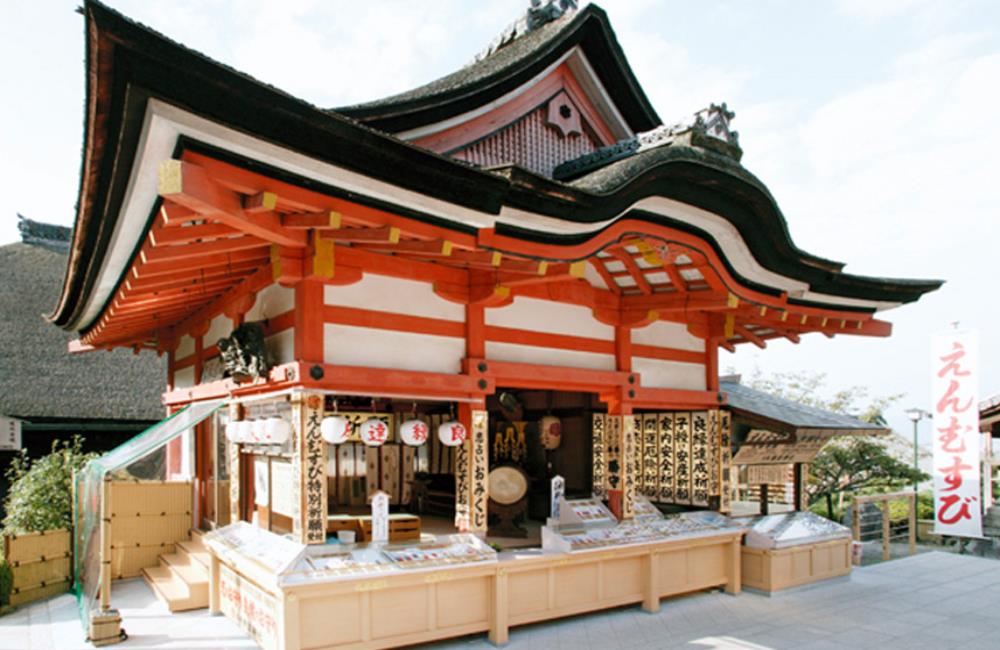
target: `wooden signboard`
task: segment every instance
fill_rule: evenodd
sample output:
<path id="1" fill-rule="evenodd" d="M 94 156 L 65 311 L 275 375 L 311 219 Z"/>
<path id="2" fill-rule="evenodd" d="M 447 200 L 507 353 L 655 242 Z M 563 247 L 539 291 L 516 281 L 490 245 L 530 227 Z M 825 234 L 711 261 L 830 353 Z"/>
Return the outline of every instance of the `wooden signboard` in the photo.
<path id="1" fill-rule="evenodd" d="M 637 441 L 636 418 L 632 416 L 621 416 L 622 430 L 621 438 L 622 442 L 621 460 L 622 470 L 622 519 L 633 519 L 635 512 L 635 501 L 637 494 L 639 474 L 636 470 L 639 466 L 638 459 Z"/>
<path id="2" fill-rule="evenodd" d="M 675 494 L 674 503 L 683 504 L 691 504 L 691 414 L 684 412 L 674 413 L 674 455 Z"/>
<path id="3" fill-rule="evenodd" d="M 659 456 L 658 500 L 662 502 L 671 503 L 675 501 L 675 467 L 673 434 L 674 428 L 674 413 L 663 413 L 658 415 Z"/>
<path id="4" fill-rule="evenodd" d="M 488 527 L 488 510 L 489 490 L 488 475 L 489 471 L 488 462 L 488 412 L 484 410 L 472 410 L 471 415 L 472 427 L 470 433 L 470 437 L 463 446 L 470 445 L 470 530 L 477 532 L 485 532 Z"/>
<path id="5" fill-rule="evenodd" d="M 720 488 L 720 512 L 728 514 L 731 510 L 733 477 L 732 446 L 732 417 L 730 411 L 720 410 L 718 416 L 719 425 L 720 459 L 721 468 L 720 475 L 721 479 Z"/>
<path id="6" fill-rule="evenodd" d="M 323 417 L 323 397 L 316 394 L 305 394 L 295 404 L 296 420 L 299 424 L 300 435 L 293 453 L 293 490 L 298 492 L 296 502 L 300 504 L 300 516 L 293 518 L 293 537 L 301 543 L 310 544 L 323 544 L 326 540 L 327 483 L 325 476 L 326 466 L 326 448 L 321 435 L 320 424 Z"/>
<path id="7" fill-rule="evenodd" d="M 594 412 L 592 428 L 592 495 L 603 499 L 607 493 L 607 475 L 606 471 L 607 465 L 606 440 L 606 415 Z"/>
<path id="8" fill-rule="evenodd" d="M 791 470 L 791 466 L 786 464 L 780 465 L 751 465 L 747 467 L 747 482 L 749 485 L 776 484 L 783 484 L 789 481 Z"/>
<path id="9" fill-rule="evenodd" d="M 795 433 L 785 433 L 753 428 L 733 459 L 733 463 L 739 465 L 800 463 L 812 461 L 827 442 L 839 432 L 835 430 L 809 429 L 799 430 Z"/>
<path id="10" fill-rule="evenodd" d="M 278 646 L 278 633 L 277 602 L 275 598 L 257 587 L 252 583 L 242 578 L 226 565 L 221 565 L 219 576 L 219 591 L 221 611 L 254 639 L 264 650 L 275 650 Z"/>
<path id="11" fill-rule="evenodd" d="M 389 542 L 389 498 L 387 493 L 378 490 L 372 498 L 371 509 L 371 541 L 376 542 Z"/>
<path id="12" fill-rule="evenodd" d="M 695 506 L 704 507 L 708 505 L 710 474 L 711 464 L 709 458 L 709 418 L 707 412 L 696 412 L 691 414 L 691 503 Z"/>

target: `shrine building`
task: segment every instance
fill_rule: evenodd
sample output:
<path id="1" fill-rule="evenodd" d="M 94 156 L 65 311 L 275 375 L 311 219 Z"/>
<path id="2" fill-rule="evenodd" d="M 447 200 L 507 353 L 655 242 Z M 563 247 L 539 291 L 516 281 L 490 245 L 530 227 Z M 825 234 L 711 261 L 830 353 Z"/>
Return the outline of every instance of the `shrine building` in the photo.
<path id="1" fill-rule="evenodd" d="M 112 579 L 141 572 L 174 610 L 208 607 L 233 618 L 265 648 L 390 647 L 482 632 L 501 645 L 513 626 L 634 603 L 655 612 L 662 597 L 715 587 L 777 589 L 850 572 L 849 541 L 835 523 L 814 524 L 803 576 L 770 522 L 751 555 L 756 527 L 733 517 L 737 454 L 744 443 L 772 449 L 777 431 L 788 457 L 742 449 L 747 460 L 793 476 L 798 511 L 805 466 L 826 439 L 866 427 L 855 421 L 753 414 L 757 399 L 736 385 L 747 436 L 733 437 L 733 411 L 719 379 L 718 350 L 805 337 L 889 336 L 893 327 L 880 313 L 915 301 L 941 282 L 864 277 L 797 247 L 768 187 L 740 164 L 743 153 L 729 106 L 712 103 L 680 124 L 664 124 L 632 72 L 603 9 L 566 0 L 535 3 L 466 67 L 417 89 L 361 105 L 319 108 L 186 48 L 92 0 L 86 0 L 86 132 L 77 216 L 62 293 L 49 320 L 77 334 L 71 353 L 123 348 L 166 357 L 165 420 L 78 476 L 77 587 L 93 639 L 114 601 Z M 167 554 L 152 539 L 116 548 L 117 483 L 134 460 L 164 444 L 169 458 L 162 481 L 190 486 L 190 510 Z M 103 517 L 86 515 L 86 504 L 101 504 Z"/>

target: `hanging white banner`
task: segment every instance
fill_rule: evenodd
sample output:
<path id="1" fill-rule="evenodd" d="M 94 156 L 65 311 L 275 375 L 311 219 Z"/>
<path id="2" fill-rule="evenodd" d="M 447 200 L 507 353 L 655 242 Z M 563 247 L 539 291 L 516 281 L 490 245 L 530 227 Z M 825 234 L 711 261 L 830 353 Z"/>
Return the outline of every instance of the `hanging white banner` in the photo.
<path id="1" fill-rule="evenodd" d="M 932 340 L 933 472 L 935 523 L 934 533 L 938 534 L 965 537 L 982 537 L 981 515 L 980 450 L 978 411 L 978 332 L 954 330 L 935 335 Z"/>

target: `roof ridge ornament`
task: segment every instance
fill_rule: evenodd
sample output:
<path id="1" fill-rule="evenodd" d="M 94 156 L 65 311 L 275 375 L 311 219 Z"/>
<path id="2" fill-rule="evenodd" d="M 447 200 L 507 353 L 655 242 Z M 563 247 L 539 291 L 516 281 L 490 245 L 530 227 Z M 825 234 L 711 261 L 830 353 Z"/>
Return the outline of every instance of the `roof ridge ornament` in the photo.
<path id="1" fill-rule="evenodd" d="M 694 113 L 692 117 L 669 126 L 662 125 L 579 157 L 560 164 L 553 172 L 554 179 L 563 180 L 578 176 L 632 155 L 663 146 L 679 145 L 703 148 L 728 157 L 738 162 L 742 156 L 742 150 L 739 145 L 739 134 L 729 126 L 735 114 L 725 102 L 718 104 L 714 103 Z"/>
<path id="2" fill-rule="evenodd" d="M 545 25 L 558 19 L 569 13 L 575 12 L 578 7 L 577 0 L 530 0 L 530 6 L 519 18 L 504 28 L 498 36 L 482 51 L 475 56 L 469 65 L 482 61 L 514 41 L 518 38 L 538 29 Z"/>
<path id="3" fill-rule="evenodd" d="M 35 221 L 17 213 L 18 222 L 17 226 L 23 243 L 42 247 L 61 252 L 68 252 L 72 230 L 63 226 Z"/>

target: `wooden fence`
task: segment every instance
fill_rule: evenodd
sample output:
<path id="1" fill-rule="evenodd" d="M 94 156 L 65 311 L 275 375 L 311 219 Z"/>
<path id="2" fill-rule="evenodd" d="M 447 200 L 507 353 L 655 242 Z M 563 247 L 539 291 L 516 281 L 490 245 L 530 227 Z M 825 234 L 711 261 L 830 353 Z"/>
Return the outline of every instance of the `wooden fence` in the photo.
<path id="1" fill-rule="evenodd" d="M 175 543 L 189 540 L 192 523 L 193 490 L 191 481 L 115 481 L 111 484 L 111 577 L 116 579 L 140 576 L 143 568 L 158 565 L 158 555 L 175 553 Z"/>
<path id="2" fill-rule="evenodd" d="M 895 500 L 902 500 L 906 502 L 908 527 L 907 532 L 908 549 L 910 556 L 916 552 L 917 529 L 916 506 L 916 494 L 910 490 L 892 493 L 871 495 L 858 495 L 854 497 L 852 511 L 852 536 L 854 541 L 860 542 L 862 538 L 862 512 L 864 504 L 873 503 L 878 503 L 881 509 L 881 529 L 880 534 L 882 546 L 882 561 L 887 561 L 891 558 L 890 543 L 892 538 L 890 508 L 890 503 Z M 860 556 L 855 556 L 855 564 L 860 564 Z"/>
<path id="3" fill-rule="evenodd" d="M 4 536 L 2 543 L 3 557 L 10 564 L 13 574 L 13 588 L 9 604 L 16 606 L 63 593 L 69 590 L 72 580 L 71 552 L 72 546 L 70 531 L 65 529 L 57 529 L 43 532 Z"/>

